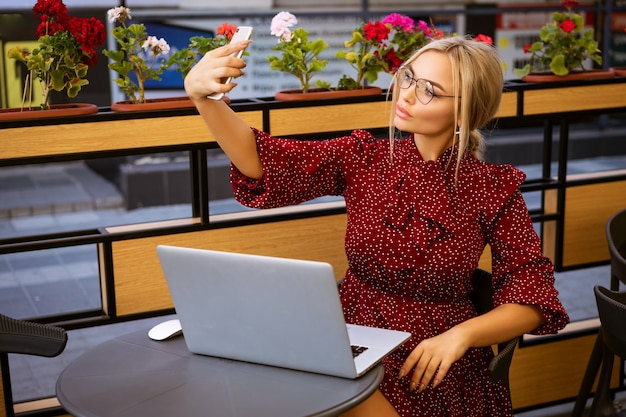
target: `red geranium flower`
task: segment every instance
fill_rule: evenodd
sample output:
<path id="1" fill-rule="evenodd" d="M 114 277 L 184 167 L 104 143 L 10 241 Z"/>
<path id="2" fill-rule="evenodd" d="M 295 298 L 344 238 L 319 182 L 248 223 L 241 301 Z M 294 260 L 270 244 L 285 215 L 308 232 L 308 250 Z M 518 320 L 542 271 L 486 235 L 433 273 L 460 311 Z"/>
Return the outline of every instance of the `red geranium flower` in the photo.
<path id="1" fill-rule="evenodd" d="M 570 33 L 576 28 L 576 24 L 570 19 L 567 19 L 561 23 L 560 24 L 559 26 L 564 32 L 569 33 Z"/>
<path id="2" fill-rule="evenodd" d="M 396 50 L 392 48 L 388 52 L 384 57 L 385 61 L 387 61 L 389 67 L 388 71 L 393 74 L 395 74 L 400 66 L 403 64 L 403 60 L 397 56 Z"/>
<path id="3" fill-rule="evenodd" d="M 232 38 L 236 30 L 237 26 L 233 24 L 228 24 L 227 22 L 223 22 L 217 29 L 217 35 L 225 35 L 229 42 Z"/>
<path id="4" fill-rule="evenodd" d="M 562 6 L 569 10 L 570 9 L 579 5 L 579 2 L 575 0 L 563 0 L 562 2 Z"/>
<path id="5" fill-rule="evenodd" d="M 83 62 L 90 66 L 95 66 L 98 61 L 98 55 L 95 46 L 98 46 L 104 42 L 105 38 L 105 31 L 104 24 L 99 20 L 93 17 L 87 18 L 73 17 L 70 18 L 68 25 L 68 29 L 76 41 L 81 45 L 80 48 L 84 54 L 83 58 Z"/>
<path id="6" fill-rule="evenodd" d="M 474 41 L 482 42 L 491 45 L 493 45 L 493 41 L 491 37 L 487 35 L 483 34 L 480 34 L 473 38 Z"/>
<path id="7" fill-rule="evenodd" d="M 375 40 L 381 42 L 387 39 L 390 32 L 390 28 L 386 25 L 381 22 L 378 21 L 374 22 L 369 22 L 364 25 L 363 30 L 366 40 L 370 41 L 371 40 Z"/>

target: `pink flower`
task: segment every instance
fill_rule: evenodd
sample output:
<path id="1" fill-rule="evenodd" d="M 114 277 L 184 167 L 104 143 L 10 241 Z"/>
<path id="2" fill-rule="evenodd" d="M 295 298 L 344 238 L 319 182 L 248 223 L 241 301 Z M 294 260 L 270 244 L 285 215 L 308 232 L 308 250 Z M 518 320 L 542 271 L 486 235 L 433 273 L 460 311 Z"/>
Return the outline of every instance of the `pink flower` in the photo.
<path id="1" fill-rule="evenodd" d="M 290 28 L 297 24 L 297 18 L 292 14 L 286 11 L 282 11 L 275 15 L 271 22 L 271 34 L 279 37 L 279 40 L 283 40 L 287 42 L 291 41 L 292 34 Z"/>
<path id="2" fill-rule="evenodd" d="M 427 33 L 431 30 L 430 27 L 427 22 L 423 21 L 424 20 L 419 20 L 417 26 L 417 28 L 420 32 Z"/>
<path id="3" fill-rule="evenodd" d="M 391 13 L 385 17 L 382 21 L 383 24 L 389 24 L 395 28 L 401 28 L 405 32 L 412 32 L 414 27 L 414 21 L 412 18 L 396 13 Z"/>

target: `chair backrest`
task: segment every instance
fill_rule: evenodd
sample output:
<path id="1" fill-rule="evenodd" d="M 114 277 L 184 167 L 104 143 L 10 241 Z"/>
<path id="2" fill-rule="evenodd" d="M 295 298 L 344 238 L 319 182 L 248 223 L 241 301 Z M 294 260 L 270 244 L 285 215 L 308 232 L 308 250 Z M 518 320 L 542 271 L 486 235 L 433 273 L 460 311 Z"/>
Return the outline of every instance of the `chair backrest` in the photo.
<path id="1" fill-rule="evenodd" d="M 476 269 L 473 274 L 472 279 L 473 287 L 473 291 L 470 295 L 470 299 L 476 308 L 477 312 L 481 315 L 493 309 L 493 295 L 494 291 L 492 285 L 492 275 L 490 272 L 480 269 Z"/>
<path id="2" fill-rule="evenodd" d="M 610 288 L 615 291 L 619 289 L 619 282 L 626 284 L 626 208 L 614 214 L 607 222 L 606 227 L 606 236 L 611 259 L 611 284 Z"/>
<path id="3" fill-rule="evenodd" d="M 13 417 L 14 413 L 13 398 L 11 388 L 11 381 L 9 369 L 8 353 L 25 354 L 48 357 L 58 356 L 65 348 L 68 338 L 66 331 L 60 327 L 23 320 L 16 319 L 0 314 L 0 386 L 4 388 L 4 408 L 0 410 L 0 416 Z M 0 396 L 0 402 L 2 402 L 2 396 Z"/>
<path id="4" fill-rule="evenodd" d="M 598 311 L 599 318 L 601 323 L 601 331 L 604 343 L 613 353 L 619 356 L 623 359 L 626 359 L 626 333 L 623 326 L 626 322 L 626 292 L 620 292 L 611 290 L 601 286 L 595 286 L 594 289 Z"/>
<path id="5" fill-rule="evenodd" d="M 479 314 L 483 314 L 493 309 L 493 296 L 494 292 L 492 284 L 492 274 L 482 269 L 476 269 L 472 277 L 473 287 L 473 291 L 470 295 L 471 300 Z M 509 391 L 509 370 L 515 349 L 519 340 L 519 336 L 514 339 L 498 344 L 498 353 L 492 360 L 489 365 L 488 369 L 490 377 L 494 382 L 502 380 Z"/>

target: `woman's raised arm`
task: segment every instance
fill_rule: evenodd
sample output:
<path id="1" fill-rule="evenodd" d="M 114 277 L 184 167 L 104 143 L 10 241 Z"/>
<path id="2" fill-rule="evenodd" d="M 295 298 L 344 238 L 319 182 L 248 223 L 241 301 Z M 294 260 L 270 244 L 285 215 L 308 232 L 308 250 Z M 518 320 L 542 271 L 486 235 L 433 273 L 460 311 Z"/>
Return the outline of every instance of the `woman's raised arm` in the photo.
<path id="1" fill-rule="evenodd" d="M 230 92 L 236 85 L 235 81 L 227 85 L 222 82 L 228 77 L 237 77 L 243 75 L 244 60 L 231 56 L 234 52 L 244 49 L 249 45 L 250 41 L 241 41 L 218 48 L 207 53 L 192 69 L 186 77 L 184 83 L 186 92 L 194 103 L 204 121 L 220 146 L 232 162 L 243 174 L 252 178 L 260 178 L 263 174 L 263 169 L 256 145 L 255 135 L 248 124 L 244 121 L 223 101 L 206 98 L 210 94 L 216 92 Z"/>

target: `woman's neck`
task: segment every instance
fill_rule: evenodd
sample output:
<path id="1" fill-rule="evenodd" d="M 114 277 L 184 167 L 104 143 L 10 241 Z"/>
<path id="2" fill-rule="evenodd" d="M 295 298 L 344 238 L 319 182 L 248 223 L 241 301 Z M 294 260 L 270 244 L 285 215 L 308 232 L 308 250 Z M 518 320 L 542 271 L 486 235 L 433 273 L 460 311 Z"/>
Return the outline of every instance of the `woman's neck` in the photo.
<path id="1" fill-rule="evenodd" d="M 435 161 L 449 148 L 454 144 L 454 137 L 447 140 L 421 136 L 413 133 L 413 141 L 424 161 Z"/>

